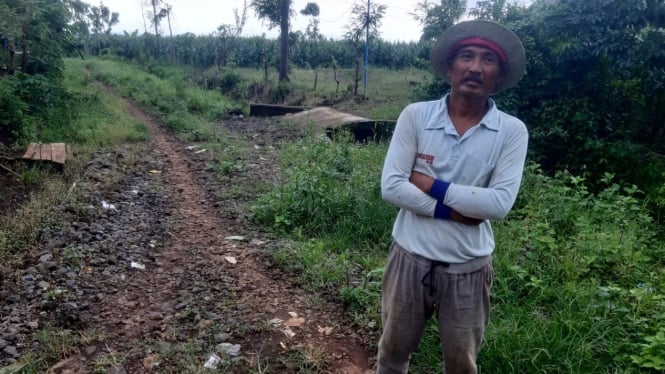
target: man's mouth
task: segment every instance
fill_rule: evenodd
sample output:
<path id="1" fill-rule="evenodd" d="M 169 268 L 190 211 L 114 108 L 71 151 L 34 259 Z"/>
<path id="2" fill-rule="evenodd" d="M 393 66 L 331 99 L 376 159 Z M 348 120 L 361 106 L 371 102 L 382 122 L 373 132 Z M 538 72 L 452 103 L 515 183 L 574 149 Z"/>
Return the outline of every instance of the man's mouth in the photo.
<path id="1" fill-rule="evenodd" d="M 464 83 L 470 83 L 478 85 L 482 85 L 483 83 L 481 79 L 473 77 L 468 77 L 463 80 Z"/>

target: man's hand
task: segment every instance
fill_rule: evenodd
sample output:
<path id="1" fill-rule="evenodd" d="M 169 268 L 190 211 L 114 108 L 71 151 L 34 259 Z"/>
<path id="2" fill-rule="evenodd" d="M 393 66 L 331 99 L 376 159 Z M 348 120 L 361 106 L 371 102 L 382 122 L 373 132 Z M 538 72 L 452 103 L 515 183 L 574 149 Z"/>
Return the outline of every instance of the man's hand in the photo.
<path id="1" fill-rule="evenodd" d="M 451 209 L 450 221 L 454 221 L 465 225 L 476 226 L 482 223 L 485 220 L 473 218 L 465 216 L 453 209 Z"/>
<path id="2" fill-rule="evenodd" d="M 431 188 L 435 180 L 435 179 L 425 174 L 420 173 L 415 171 L 412 171 L 409 181 L 417 187 L 422 191 L 427 194 L 429 194 Z"/>

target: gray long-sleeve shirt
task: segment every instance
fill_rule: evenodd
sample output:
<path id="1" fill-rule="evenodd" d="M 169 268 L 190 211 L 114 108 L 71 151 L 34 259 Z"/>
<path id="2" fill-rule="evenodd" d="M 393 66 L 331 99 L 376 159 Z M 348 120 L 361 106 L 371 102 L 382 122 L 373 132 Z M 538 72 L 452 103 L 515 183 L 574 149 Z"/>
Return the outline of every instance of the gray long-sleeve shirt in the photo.
<path id="1" fill-rule="evenodd" d="M 454 263 L 463 263 L 479 257 L 490 255 L 494 249 L 494 238 L 490 221 L 505 218 L 514 203 L 521 183 L 528 142 L 528 131 L 522 121 L 498 110 L 494 102 L 489 98 L 490 107 L 480 123 L 459 136 L 448 114 L 447 96 L 440 100 L 410 104 L 402 112 L 398 120 L 384 164 L 381 181 L 382 196 L 387 201 L 401 208 L 393 227 L 393 238 L 403 247 L 409 251 L 433 260 Z M 412 169 L 450 183 L 443 203 L 464 215 L 486 220 L 478 226 L 470 226 L 448 220 L 434 218 L 434 212 L 437 201 L 408 182 Z"/>

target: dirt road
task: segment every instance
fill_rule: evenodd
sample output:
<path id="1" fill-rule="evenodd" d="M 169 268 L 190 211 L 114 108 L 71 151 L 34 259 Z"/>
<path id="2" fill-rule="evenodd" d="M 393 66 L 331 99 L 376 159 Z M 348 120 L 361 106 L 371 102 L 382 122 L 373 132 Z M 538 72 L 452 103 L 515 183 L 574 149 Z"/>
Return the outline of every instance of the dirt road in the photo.
<path id="1" fill-rule="evenodd" d="M 223 123 L 230 135 L 246 139 L 252 144 L 237 161 L 244 167 L 232 169 L 223 179 L 210 172 L 215 156 L 194 144 L 185 144 L 171 135 L 131 102 L 127 102 L 127 109 L 148 127 L 152 135 L 150 145 L 139 150 L 110 150 L 99 152 L 88 166 L 84 179 L 75 186 L 83 191 L 84 201 L 55 208 L 72 218 L 61 227 L 45 230 L 43 247 L 35 253 L 33 266 L 5 280 L 3 287 L 15 286 L 13 291 L 5 291 L 0 339 L 0 367 L 13 363 L 42 343 L 35 343 L 35 333 L 45 326 L 73 329 L 88 337 L 88 343 L 49 370 L 54 373 L 126 372 L 131 373 L 157 372 L 166 373 L 205 372 L 204 365 L 214 352 L 220 359 L 214 372 L 259 373 L 370 373 L 371 354 L 366 351 L 367 336 L 344 317 L 340 306 L 296 287 L 290 278 L 272 267 L 268 253 L 282 243 L 269 239 L 252 228 L 247 219 L 245 202 L 251 198 L 258 178 L 273 178 L 280 139 L 299 137 L 297 131 L 285 129 L 268 120 L 235 119 Z"/>

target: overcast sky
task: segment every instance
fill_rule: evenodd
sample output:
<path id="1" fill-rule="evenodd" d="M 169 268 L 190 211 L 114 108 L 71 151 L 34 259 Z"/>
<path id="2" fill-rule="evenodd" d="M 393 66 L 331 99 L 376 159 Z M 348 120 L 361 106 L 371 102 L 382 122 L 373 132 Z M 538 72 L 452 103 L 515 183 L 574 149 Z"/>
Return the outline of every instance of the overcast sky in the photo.
<path id="1" fill-rule="evenodd" d="M 243 0 L 168 0 L 164 2 L 172 5 L 172 26 L 174 35 L 190 32 L 199 35 L 209 35 L 221 24 L 235 24 L 233 9 L 241 11 Z M 305 30 L 309 19 L 298 12 L 309 2 L 316 2 L 320 8 L 320 31 L 326 37 L 340 39 L 344 33 L 355 0 L 293 0 L 293 8 L 297 14 L 292 20 L 292 30 Z M 410 15 L 421 0 L 375 0 L 379 3 L 387 6 L 380 31 L 382 39 L 390 41 L 418 41 L 422 27 Z M 141 3 L 146 0 L 103 0 L 104 4 L 113 12 L 119 12 L 119 23 L 113 27 L 113 32 L 119 33 L 123 31 L 132 32 L 138 29 L 140 34 L 144 32 L 144 23 Z M 269 39 L 278 36 L 278 29 L 269 30 L 266 23 L 257 19 L 253 9 L 249 8 L 247 22 L 243 31 L 243 36 L 259 36 L 265 33 Z M 161 29 L 163 34 L 168 35 L 168 27 L 165 21 Z M 95 1 L 89 0 L 90 5 L 99 5 Z M 476 1 L 468 0 L 469 6 Z M 518 0 L 523 3 L 529 0 Z M 149 22 L 146 27 L 151 28 Z"/>

